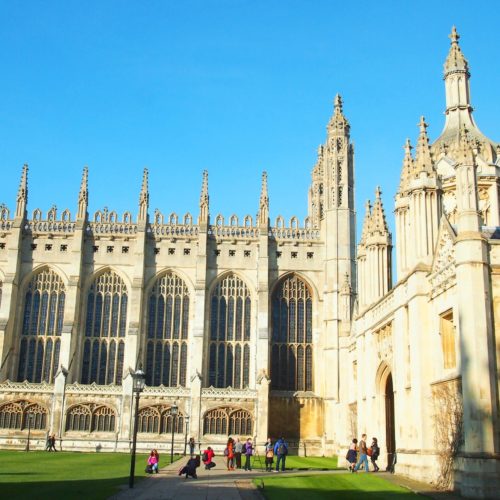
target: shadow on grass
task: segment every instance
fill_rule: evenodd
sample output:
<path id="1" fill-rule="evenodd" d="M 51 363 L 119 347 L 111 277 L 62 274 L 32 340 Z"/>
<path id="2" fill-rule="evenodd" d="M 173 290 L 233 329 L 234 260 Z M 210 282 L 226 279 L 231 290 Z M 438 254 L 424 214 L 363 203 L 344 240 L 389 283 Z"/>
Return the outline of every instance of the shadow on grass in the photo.
<path id="1" fill-rule="evenodd" d="M 4 482 L 0 483 L 0 497 L 5 499 L 28 500 L 52 500 L 56 499 L 73 500 L 104 500 L 117 493 L 123 488 L 128 488 L 128 476 L 105 479 L 72 480 L 62 481 L 38 482 L 28 482 L 24 483 L 16 482 Z M 144 478 L 135 477 L 136 486 Z M 83 469 L 81 475 L 86 475 Z"/>
<path id="2" fill-rule="evenodd" d="M 332 498 L 350 500 L 358 500 L 361 498 L 364 500 L 408 500 L 413 496 L 417 496 L 410 492 L 401 493 L 390 491 L 362 491 L 358 489 L 332 489 L 327 491 L 323 489 L 307 488 L 290 490 L 272 486 L 265 486 L 265 489 L 259 489 L 266 500 L 331 500 Z"/>

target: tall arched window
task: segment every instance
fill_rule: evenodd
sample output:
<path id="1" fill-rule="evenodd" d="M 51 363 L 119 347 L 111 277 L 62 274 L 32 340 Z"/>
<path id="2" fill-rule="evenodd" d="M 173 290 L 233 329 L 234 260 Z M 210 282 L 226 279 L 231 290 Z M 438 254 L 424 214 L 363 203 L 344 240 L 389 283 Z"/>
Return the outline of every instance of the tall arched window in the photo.
<path id="1" fill-rule="evenodd" d="M 170 272 L 156 281 L 150 293 L 148 303 L 148 314 L 146 352 L 146 383 L 150 386 L 186 386 L 187 356 L 188 346 L 187 342 L 189 322 L 189 294 L 188 289 L 184 281 L 174 273 Z"/>
<path id="2" fill-rule="evenodd" d="M 122 378 L 125 343 L 124 339 L 126 331 L 128 295 L 124 281 L 113 271 L 107 271 L 96 278 L 89 290 L 87 298 L 85 337 L 83 348 L 82 383 L 113 384 L 121 384 Z"/>
<path id="3" fill-rule="evenodd" d="M 221 280 L 217 285 L 211 295 L 209 358 L 209 386 L 241 388 L 248 386 L 249 382 L 250 362 L 250 339 L 251 317 L 251 304 L 250 293 L 245 283 L 238 277 L 232 274 Z"/>
<path id="4" fill-rule="evenodd" d="M 52 382 L 57 372 L 59 363 L 60 341 L 64 316 L 65 288 L 61 279 L 55 272 L 49 269 L 45 269 L 33 276 L 27 287 L 24 303 L 24 308 L 21 329 L 18 372 L 17 381 L 43 382 Z"/>
<path id="5" fill-rule="evenodd" d="M 272 297 L 272 332 L 271 355 L 271 388 L 276 390 L 313 391 L 313 370 L 312 317 L 312 300 L 311 291 L 304 281 L 295 275 L 291 275 L 282 280 L 277 286 Z"/>

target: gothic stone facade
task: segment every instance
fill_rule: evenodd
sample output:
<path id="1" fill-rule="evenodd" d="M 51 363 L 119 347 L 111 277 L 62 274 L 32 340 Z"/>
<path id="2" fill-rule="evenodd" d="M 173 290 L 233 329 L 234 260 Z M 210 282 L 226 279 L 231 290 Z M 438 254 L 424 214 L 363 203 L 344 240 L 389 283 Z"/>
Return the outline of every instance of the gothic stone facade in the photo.
<path id="1" fill-rule="evenodd" d="M 209 216 L 208 174 L 204 172 L 198 215 L 149 213 L 148 172 L 144 171 L 137 218 L 103 209 L 88 217 L 87 168 L 83 173 L 76 216 L 52 208 L 45 216 L 38 208 L 28 217 L 28 168 L 24 166 L 14 214 L 0 207 L 0 446 L 16 448 L 24 447 L 29 414 L 35 446 L 42 446 L 47 432 L 55 433 L 64 449 L 129 451 L 133 418 L 132 373 L 140 366 L 147 374 L 147 386 L 139 401 L 139 448 L 166 448 L 173 429 L 177 448 L 182 450 L 186 435 L 221 448 L 228 435 L 254 436 L 259 444 L 270 436 L 285 435 L 300 454 L 343 454 L 352 437 L 363 432 L 380 437 L 383 465 L 397 456 L 398 471 L 417 478 L 437 480 L 440 471 L 438 451 L 443 447 L 443 437 L 457 440 L 453 486 L 469 496 L 483 497 L 498 487 L 499 468 L 498 373 L 500 295 L 499 146 L 483 136 L 473 120 L 469 89 L 469 70 L 454 29 L 445 65 L 446 121 L 442 135 L 431 144 L 422 117 L 415 156 L 408 140 L 395 204 L 397 284 L 392 284 L 392 241 L 378 187 L 373 206 L 368 202 L 361 238 L 356 247 L 355 236 L 353 145 L 339 95 L 312 173 L 308 215 L 302 225 L 296 218 L 270 223 L 266 173 L 263 177 L 257 218 Z M 169 414 L 173 402 L 180 408 L 177 418 Z"/>

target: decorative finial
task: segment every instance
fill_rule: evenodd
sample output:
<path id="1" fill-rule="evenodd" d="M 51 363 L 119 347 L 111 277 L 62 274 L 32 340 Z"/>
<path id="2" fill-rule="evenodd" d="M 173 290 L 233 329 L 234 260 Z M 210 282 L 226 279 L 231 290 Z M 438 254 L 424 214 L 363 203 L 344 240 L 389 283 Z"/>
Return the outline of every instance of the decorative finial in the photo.
<path id="1" fill-rule="evenodd" d="M 77 220 L 83 220 L 87 214 L 88 198 L 88 167 L 84 166 L 83 170 L 82 177 L 78 199 L 78 205 Z"/>
<path id="2" fill-rule="evenodd" d="M 148 215 L 149 200 L 148 181 L 148 169 L 144 168 L 140 195 L 139 198 L 139 215 L 138 220 L 142 222 L 146 222 Z"/>
<path id="3" fill-rule="evenodd" d="M 343 110 L 343 104 L 341 95 L 338 93 L 337 93 L 334 100 L 334 109 L 339 111 L 341 114 Z"/>
<path id="4" fill-rule="evenodd" d="M 208 182 L 208 171 L 204 169 L 203 174 L 202 187 L 200 197 L 200 210 L 199 223 L 207 223 L 209 214 L 209 205 Z"/>
<path id="5" fill-rule="evenodd" d="M 421 115 L 420 120 L 418 126 L 419 126 L 420 132 L 425 134 L 427 129 L 428 125 L 425 121 L 425 117 Z"/>
<path id="6" fill-rule="evenodd" d="M 269 202 L 267 180 L 267 173 L 265 170 L 262 174 L 261 189 L 258 219 L 259 217 L 259 224 L 264 225 L 268 224 L 269 214 Z"/>
<path id="7" fill-rule="evenodd" d="M 457 44 L 460 37 L 460 36 L 457 31 L 455 26 L 453 25 L 451 33 L 449 36 L 452 45 Z"/>
<path id="8" fill-rule="evenodd" d="M 381 194 L 382 194 L 380 186 L 376 186 L 375 193 L 377 201 L 378 200 L 382 199 L 381 198 Z"/>
<path id="9" fill-rule="evenodd" d="M 26 210 L 28 199 L 28 165 L 24 164 L 23 168 L 17 197 L 16 202 L 16 218 L 24 218 L 26 215 Z"/>

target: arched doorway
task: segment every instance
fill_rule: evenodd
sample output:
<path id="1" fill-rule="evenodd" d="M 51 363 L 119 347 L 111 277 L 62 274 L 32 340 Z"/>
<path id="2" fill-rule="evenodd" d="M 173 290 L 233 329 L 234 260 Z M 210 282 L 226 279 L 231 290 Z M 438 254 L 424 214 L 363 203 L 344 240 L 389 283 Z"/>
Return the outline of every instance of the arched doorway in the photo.
<path id="1" fill-rule="evenodd" d="M 386 433 L 387 464 L 387 470 L 393 470 L 395 459 L 396 444 L 395 441 L 395 429 L 394 406 L 394 395 L 392 375 L 390 372 L 387 376 L 385 386 L 385 411 Z"/>

